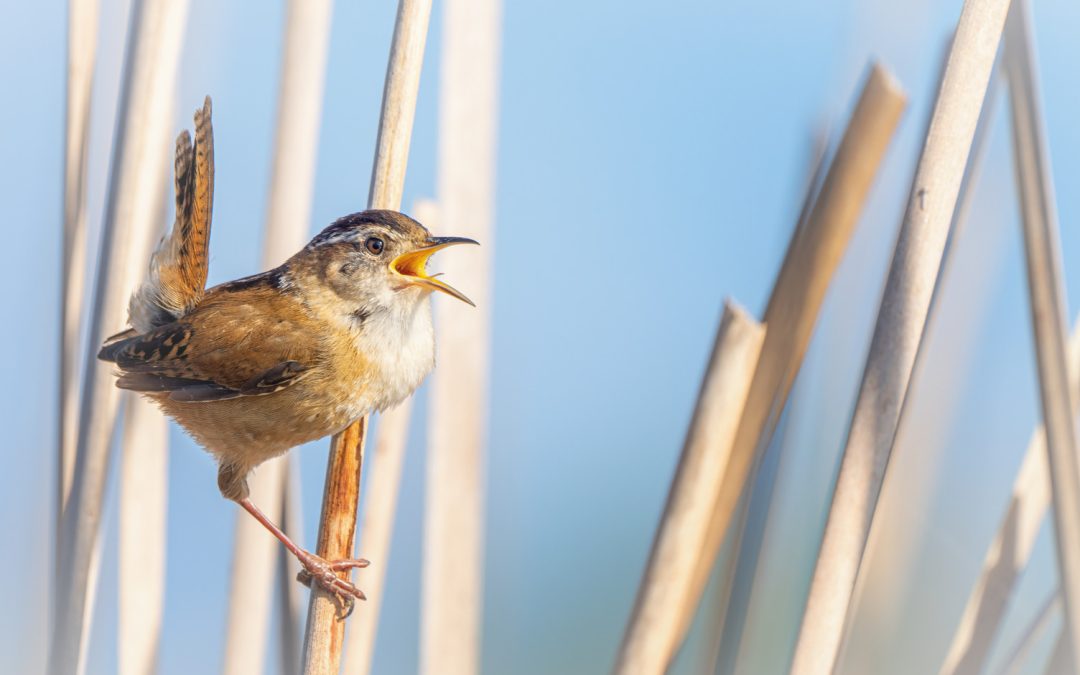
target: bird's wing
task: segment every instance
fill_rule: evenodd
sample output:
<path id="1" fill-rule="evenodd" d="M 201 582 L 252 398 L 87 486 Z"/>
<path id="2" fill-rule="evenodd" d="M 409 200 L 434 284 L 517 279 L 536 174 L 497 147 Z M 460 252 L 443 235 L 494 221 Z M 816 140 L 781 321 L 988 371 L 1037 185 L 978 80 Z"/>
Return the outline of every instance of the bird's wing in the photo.
<path id="1" fill-rule="evenodd" d="M 183 319 L 140 334 L 106 343 L 99 354 L 99 359 L 115 362 L 120 372 L 117 387 L 144 392 L 168 392 L 171 399 L 182 401 L 211 401 L 273 393 L 300 381 L 320 360 L 319 341 L 301 326 L 295 301 L 256 288 L 247 292 L 265 296 L 257 302 L 238 301 L 225 292 L 212 296 Z"/>
<path id="2" fill-rule="evenodd" d="M 140 332 L 146 332 L 175 321 L 193 309 L 203 298 L 208 270 L 208 248 L 211 225 L 214 185 L 214 153 L 210 98 L 206 97 L 203 107 L 195 112 L 195 144 L 186 130 L 177 137 L 174 163 L 175 179 L 176 217 L 173 227 L 162 239 L 152 257 L 148 276 L 132 297 L 129 306 L 130 323 Z"/>

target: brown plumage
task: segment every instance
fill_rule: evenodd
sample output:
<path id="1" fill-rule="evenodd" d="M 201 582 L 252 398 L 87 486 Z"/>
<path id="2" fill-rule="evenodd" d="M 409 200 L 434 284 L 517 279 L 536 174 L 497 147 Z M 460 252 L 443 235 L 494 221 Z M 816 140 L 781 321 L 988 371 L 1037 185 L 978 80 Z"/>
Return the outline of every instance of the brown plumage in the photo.
<path id="1" fill-rule="evenodd" d="M 203 295 L 208 273 L 208 251 L 214 188 L 214 153 L 210 98 L 206 97 L 204 104 L 194 115 L 196 133 L 194 146 L 186 129 L 177 137 L 174 169 L 175 173 L 176 217 L 171 231 L 162 239 L 152 257 L 148 277 L 132 297 L 129 307 L 130 320 L 136 330 L 147 331 L 180 317 L 198 304 Z"/>
<path id="2" fill-rule="evenodd" d="M 176 145 L 176 221 L 154 254 L 147 278 L 132 297 L 128 314 L 132 328 L 107 340 L 98 357 L 117 364 L 119 387 L 145 394 L 219 460 L 218 484 L 224 496 L 241 504 L 288 547 L 317 581 L 344 596 L 364 597 L 350 582 L 340 580 L 333 572 L 367 564 L 363 560 L 327 562 L 293 544 L 248 498 L 247 474 L 262 462 L 304 443 L 339 431 L 360 417 L 395 404 L 411 393 L 435 364 L 429 297 L 434 289 L 468 301 L 460 292 L 424 273 L 425 262 L 436 250 L 472 240 L 431 237 L 425 228 L 404 214 L 390 211 L 365 211 L 339 219 L 278 268 L 205 290 L 213 194 L 213 136 L 209 97 L 195 116 L 196 140 L 181 132 Z"/>

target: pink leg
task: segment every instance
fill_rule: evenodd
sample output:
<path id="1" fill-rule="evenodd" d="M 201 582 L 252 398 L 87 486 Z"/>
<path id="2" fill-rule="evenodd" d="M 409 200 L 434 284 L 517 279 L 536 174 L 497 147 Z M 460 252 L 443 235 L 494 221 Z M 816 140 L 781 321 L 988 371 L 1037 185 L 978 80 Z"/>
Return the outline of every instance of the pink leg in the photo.
<path id="1" fill-rule="evenodd" d="M 369 561 L 362 559 L 348 559 L 336 561 L 328 561 L 317 555 L 299 547 L 247 497 L 237 502 L 279 540 L 292 553 L 297 557 L 309 577 L 325 589 L 339 596 L 351 610 L 352 598 L 366 599 L 365 595 L 352 582 L 337 577 L 336 572 L 348 571 L 357 568 L 363 568 L 369 566 Z"/>

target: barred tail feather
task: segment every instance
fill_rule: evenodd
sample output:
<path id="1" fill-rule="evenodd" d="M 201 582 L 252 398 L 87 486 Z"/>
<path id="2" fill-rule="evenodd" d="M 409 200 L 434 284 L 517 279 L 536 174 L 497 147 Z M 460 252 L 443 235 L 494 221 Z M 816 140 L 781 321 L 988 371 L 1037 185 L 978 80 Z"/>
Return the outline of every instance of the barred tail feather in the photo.
<path id="1" fill-rule="evenodd" d="M 207 97 L 202 108 L 195 113 L 195 144 L 186 130 L 177 137 L 174 168 L 175 174 L 176 218 L 172 228 L 161 240 L 151 259 L 148 276 L 131 298 L 129 305 L 129 322 L 138 332 L 147 332 L 157 327 L 176 320 L 194 308 L 202 299 L 208 274 L 208 248 L 212 214 L 214 170 L 213 134 L 211 118 L 211 100 Z"/>

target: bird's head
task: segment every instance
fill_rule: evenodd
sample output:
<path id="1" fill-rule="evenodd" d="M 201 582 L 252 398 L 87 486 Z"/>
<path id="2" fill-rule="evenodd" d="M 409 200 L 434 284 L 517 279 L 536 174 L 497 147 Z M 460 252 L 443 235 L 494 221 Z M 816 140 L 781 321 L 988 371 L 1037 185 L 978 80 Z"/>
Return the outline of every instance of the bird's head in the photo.
<path id="1" fill-rule="evenodd" d="M 290 261 L 290 267 L 300 267 L 323 282 L 325 288 L 346 303 L 369 311 L 410 305 L 434 291 L 440 291 L 472 305 L 472 301 L 455 288 L 426 272 L 426 262 L 437 251 L 458 244 L 478 244 L 474 240 L 458 237 L 433 237 L 424 226 L 402 213 L 386 210 L 369 210 L 341 217 L 312 239 L 307 246 Z"/>

